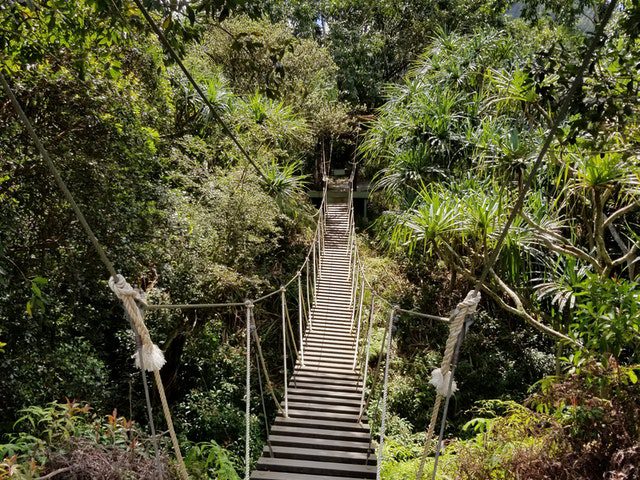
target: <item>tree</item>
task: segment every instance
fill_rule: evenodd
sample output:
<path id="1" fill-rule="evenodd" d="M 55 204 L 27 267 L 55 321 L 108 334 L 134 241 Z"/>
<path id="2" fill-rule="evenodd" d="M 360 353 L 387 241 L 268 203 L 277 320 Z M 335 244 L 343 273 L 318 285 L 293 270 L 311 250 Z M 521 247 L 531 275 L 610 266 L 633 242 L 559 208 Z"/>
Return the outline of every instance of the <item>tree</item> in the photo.
<path id="1" fill-rule="evenodd" d="M 559 66 L 567 63 L 577 43 L 561 29 L 537 26 L 524 37 L 512 35 L 516 30 L 529 28 L 515 21 L 503 31 L 484 31 L 468 36 L 452 35 L 439 37 L 401 87 L 396 87 L 363 145 L 372 168 L 380 168 L 378 186 L 388 193 L 390 205 L 397 209 L 380 223 L 392 246 L 409 249 L 410 254 L 438 257 L 450 268 L 452 282 L 460 275 L 475 283 L 488 253 L 492 250 L 534 154 L 538 150 L 553 113 L 569 82 Z M 636 231 L 640 171 L 638 144 L 633 134 L 638 120 L 637 73 L 630 65 L 638 58 L 637 42 L 621 40 L 626 12 L 619 12 L 611 37 L 587 79 L 557 142 L 508 236 L 497 265 L 482 288 L 499 307 L 551 335 L 581 345 L 605 359 L 610 353 L 633 361 L 639 325 L 632 318 L 632 300 L 637 293 L 635 260 L 638 246 Z M 555 40 L 562 40 L 565 50 L 557 48 Z"/>
<path id="2" fill-rule="evenodd" d="M 478 1 L 458 0 L 449 2 L 405 0 L 400 2 L 363 0 L 357 1 L 316 1 L 312 2 L 299 0 L 295 2 L 275 2 L 270 14 L 275 18 L 284 18 L 293 23 L 299 35 L 314 36 L 327 45 L 338 67 L 338 82 L 343 98 L 356 105 L 371 109 L 381 104 L 384 83 L 398 81 L 425 47 L 438 28 L 466 32 L 484 24 L 499 24 L 507 5 L 507 1 L 497 0 Z"/>

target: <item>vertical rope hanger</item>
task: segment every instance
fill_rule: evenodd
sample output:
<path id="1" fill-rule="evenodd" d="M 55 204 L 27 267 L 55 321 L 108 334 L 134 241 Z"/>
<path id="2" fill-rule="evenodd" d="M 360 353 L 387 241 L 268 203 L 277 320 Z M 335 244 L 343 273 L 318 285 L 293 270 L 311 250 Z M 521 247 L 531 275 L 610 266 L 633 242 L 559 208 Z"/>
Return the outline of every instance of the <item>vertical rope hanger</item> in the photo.
<path id="1" fill-rule="evenodd" d="M 284 416 L 288 418 L 289 415 L 288 410 L 288 379 L 287 356 L 287 341 L 286 308 L 286 291 L 285 287 L 281 287 L 282 330 L 283 348 L 283 367 L 284 373 L 283 377 L 284 385 Z"/>
<path id="2" fill-rule="evenodd" d="M 300 271 L 297 278 L 298 292 L 298 309 L 299 331 L 299 340 L 300 356 L 301 366 L 304 366 L 304 349 L 303 326 L 303 296 L 301 276 L 302 276 Z"/>
<path id="3" fill-rule="evenodd" d="M 388 388 L 388 380 L 391 352 L 393 328 L 393 324 L 398 307 L 395 306 L 391 309 L 389 318 L 385 365 L 383 383 L 383 392 L 381 418 L 380 435 L 379 440 L 378 455 L 376 467 L 376 480 L 381 480 L 381 470 L 384 454 L 383 456 L 384 443 L 386 428 L 387 404 Z"/>
<path id="4" fill-rule="evenodd" d="M 364 299 L 365 287 L 364 276 L 361 281 L 361 285 L 359 302 L 357 326 L 356 330 L 355 341 L 355 348 L 354 353 L 353 364 L 352 368 L 355 372 L 356 369 L 359 346 L 361 327 L 362 315 L 363 303 Z M 355 317 L 355 309 L 353 313 Z"/>
<path id="5" fill-rule="evenodd" d="M 368 321 L 367 336 L 363 366 L 364 373 L 363 374 L 363 378 L 361 396 L 358 419 L 359 423 L 362 419 L 365 401 L 365 395 L 367 383 L 370 349 L 372 330 L 374 319 L 375 298 L 372 294 Z"/>
<path id="6" fill-rule="evenodd" d="M 252 302 L 248 300 L 245 302 L 246 314 L 246 343 L 245 347 L 246 351 L 246 367 L 245 390 L 245 480 L 250 480 L 251 455 L 250 446 L 250 418 L 251 372 L 251 339 L 253 327 L 253 310 L 254 306 Z"/>

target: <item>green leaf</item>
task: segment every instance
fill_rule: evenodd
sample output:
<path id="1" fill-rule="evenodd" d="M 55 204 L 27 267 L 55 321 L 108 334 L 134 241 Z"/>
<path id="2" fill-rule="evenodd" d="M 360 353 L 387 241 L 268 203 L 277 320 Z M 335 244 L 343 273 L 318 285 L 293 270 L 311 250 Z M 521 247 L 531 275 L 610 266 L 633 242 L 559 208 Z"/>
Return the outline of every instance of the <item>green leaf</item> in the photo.
<path id="1" fill-rule="evenodd" d="M 173 20 L 171 15 L 170 14 L 166 16 L 162 23 L 162 27 L 165 32 L 170 30 L 173 24 Z"/>

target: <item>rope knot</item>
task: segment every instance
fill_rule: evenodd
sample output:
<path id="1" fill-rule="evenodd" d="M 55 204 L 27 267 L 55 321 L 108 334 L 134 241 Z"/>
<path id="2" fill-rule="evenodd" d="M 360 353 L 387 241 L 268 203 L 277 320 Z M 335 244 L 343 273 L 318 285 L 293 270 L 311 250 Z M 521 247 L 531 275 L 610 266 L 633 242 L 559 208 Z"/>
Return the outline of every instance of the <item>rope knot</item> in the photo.
<path id="1" fill-rule="evenodd" d="M 120 300 L 124 300 L 125 297 L 131 297 L 137 302 L 146 307 L 147 305 L 146 299 L 144 293 L 140 289 L 132 287 L 127 281 L 124 276 L 117 273 L 115 277 L 110 277 L 108 283 L 110 288 Z"/>
<path id="2" fill-rule="evenodd" d="M 455 381 L 451 381 L 451 391 L 449 391 L 449 384 L 451 380 L 451 363 L 453 359 L 455 347 L 463 329 L 466 317 L 475 313 L 481 298 L 480 291 L 476 290 L 469 291 L 464 300 L 459 303 L 452 314 L 450 322 L 450 330 L 442 362 L 441 367 L 433 370 L 431 374 L 432 378 L 430 382 L 436 389 L 437 393 L 441 396 L 446 396 L 454 393 L 458 389 Z"/>
<path id="3" fill-rule="evenodd" d="M 457 308 L 460 313 L 464 313 L 465 316 L 471 315 L 475 313 L 478 305 L 481 299 L 481 295 L 480 291 L 476 290 L 470 290 L 464 300 L 458 304 Z"/>
<path id="4" fill-rule="evenodd" d="M 131 357 L 135 359 L 135 364 L 137 368 L 144 369 L 151 372 L 160 370 L 166 362 L 162 350 L 152 341 L 148 330 L 144 322 L 141 306 L 146 307 L 146 301 L 143 293 L 139 290 L 132 287 L 120 273 L 109 279 L 109 287 L 121 301 L 129 319 L 135 332 L 140 339 L 141 344 L 137 352 Z"/>

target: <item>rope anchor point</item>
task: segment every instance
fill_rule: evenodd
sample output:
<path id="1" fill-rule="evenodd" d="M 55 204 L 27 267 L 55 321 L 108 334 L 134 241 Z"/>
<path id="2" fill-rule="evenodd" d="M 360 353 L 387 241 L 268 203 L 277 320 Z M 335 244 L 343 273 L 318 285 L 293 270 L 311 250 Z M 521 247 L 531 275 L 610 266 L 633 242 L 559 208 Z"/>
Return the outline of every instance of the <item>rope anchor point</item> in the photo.
<path id="1" fill-rule="evenodd" d="M 152 372 L 158 371 L 165 365 L 166 361 L 162 351 L 152 340 L 144 321 L 143 309 L 147 306 L 146 300 L 143 292 L 138 289 L 131 286 L 122 274 L 116 274 L 115 276 L 111 276 L 108 282 L 110 288 L 121 301 L 126 313 L 130 320 L 133 328 L 140 341 L 140 345 L 133 357 L 137 368 Z"/>

